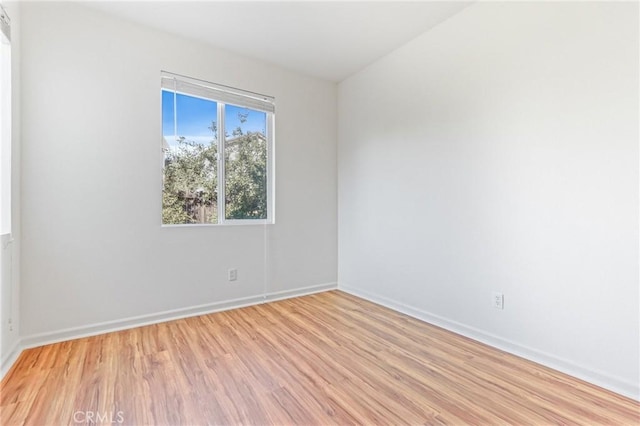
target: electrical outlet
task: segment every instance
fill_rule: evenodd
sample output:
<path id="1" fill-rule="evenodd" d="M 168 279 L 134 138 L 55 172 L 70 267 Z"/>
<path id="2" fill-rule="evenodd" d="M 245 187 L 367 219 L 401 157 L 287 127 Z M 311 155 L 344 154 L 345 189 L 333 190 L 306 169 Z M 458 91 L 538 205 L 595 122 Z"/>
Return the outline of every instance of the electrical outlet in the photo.
<path id="1" fill-rule="evenodd" d="M 492 306 L 496 309 L 504 310 L 504 297 L 503 293 L 497 292 L 493 292 L 492 295 Z"/>
<path id="2" fill-rule="evenodd" d="M 228 272 L 228 281 L 236 281 L 238 276 L 238 273 L 237 269 L 233 268 L 235 269 L 229 269 Z"/>

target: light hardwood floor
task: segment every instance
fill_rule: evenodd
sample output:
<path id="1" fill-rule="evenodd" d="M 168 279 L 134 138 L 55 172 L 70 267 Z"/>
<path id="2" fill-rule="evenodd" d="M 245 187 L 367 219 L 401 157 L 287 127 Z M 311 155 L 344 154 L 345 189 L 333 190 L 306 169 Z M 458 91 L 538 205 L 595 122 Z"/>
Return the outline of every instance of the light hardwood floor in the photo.
<path id="1" fill-rule="evenodd" d="M 640 404 L 597 387 L 336 290 L 325 293 L 54 344 L 25 351 L 0 385 L 0 424 L 56 425 L 105 423 L 138 425 L 223 424 L 283 425 L 374 424 L 448 424 L 499 425 L 595 424 L 640 425 Z"/>

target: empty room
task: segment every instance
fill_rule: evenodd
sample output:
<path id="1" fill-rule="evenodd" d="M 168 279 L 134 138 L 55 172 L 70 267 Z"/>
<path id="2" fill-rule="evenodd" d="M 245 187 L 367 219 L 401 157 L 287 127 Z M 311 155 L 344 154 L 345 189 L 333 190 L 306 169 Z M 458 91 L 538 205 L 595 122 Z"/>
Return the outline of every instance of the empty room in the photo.
<path id="1" fill-rule="evenodd" d="M 0 1 L 0 425 L 438 425 L 640 425 L 640 2 L 520 1 Z"/>

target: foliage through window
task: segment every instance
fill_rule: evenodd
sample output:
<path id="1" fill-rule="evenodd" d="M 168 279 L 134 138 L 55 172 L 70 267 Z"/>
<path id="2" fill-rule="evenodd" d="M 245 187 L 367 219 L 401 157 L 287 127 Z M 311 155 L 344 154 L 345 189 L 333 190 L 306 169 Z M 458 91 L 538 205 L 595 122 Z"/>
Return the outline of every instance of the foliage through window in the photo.
<path id="1" fill-rule="evenodd" d="M 274 106 L 274 98 L 164 73 L 162 79 L 162 120 L 164 163 L 162 205 L 162 223 L 166 225 L 244 223 L 269 223 L 273 222 L 272 203 L 272 150 Z"/>

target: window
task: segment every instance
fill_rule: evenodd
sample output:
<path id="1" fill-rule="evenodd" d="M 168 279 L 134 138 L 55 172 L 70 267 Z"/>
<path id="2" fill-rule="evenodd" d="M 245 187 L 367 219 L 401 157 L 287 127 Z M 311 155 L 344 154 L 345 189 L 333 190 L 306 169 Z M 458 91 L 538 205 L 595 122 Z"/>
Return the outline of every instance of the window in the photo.
<path id="1" fill-rule="evenodd" d="M 0 235 L 11 234 L 11 157 L 12 153 L 11 138 L 11 56 L 10 33 L 10 19 L 0 4 L 0 116 Z"/>
<path id="2" fill-rule="evenodd" d="M 162 225 L 273 223 L 273 127 L 275 104 L 271 97 L 163 72 L 161 80 L 162 102 L 162 138 L 164 157 L 162 207 Z"/>

